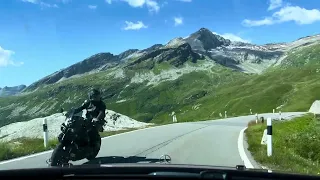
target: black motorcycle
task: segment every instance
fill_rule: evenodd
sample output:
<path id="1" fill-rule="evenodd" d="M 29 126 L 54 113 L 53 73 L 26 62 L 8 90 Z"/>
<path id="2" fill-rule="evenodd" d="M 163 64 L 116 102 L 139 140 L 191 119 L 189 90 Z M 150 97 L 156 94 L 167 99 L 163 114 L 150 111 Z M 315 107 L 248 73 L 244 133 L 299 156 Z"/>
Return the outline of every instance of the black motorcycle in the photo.
<path id="1" fill-rule="evenodd" d="M 82 112 L 77 114 L 74 113 L 74 109 L 71 109 L 66 115 L 66 120 L 61 126 L 61 132 L 58 137 L 59 142 L 53 152 L 49 161 L 49 166 L 59 166 L 70 165 L 68 161 L 75 161 L 80 160 L 85 158 L 91 160 L 95 158 L 98 154 L 100 150 L 101 144 L 101 138 L 99 132 L 103 132 L 103 127 L 106 121 L 100 122 L 90 122 L 93 120 L 86 118 L 86 119 L 81 116 Z"/>

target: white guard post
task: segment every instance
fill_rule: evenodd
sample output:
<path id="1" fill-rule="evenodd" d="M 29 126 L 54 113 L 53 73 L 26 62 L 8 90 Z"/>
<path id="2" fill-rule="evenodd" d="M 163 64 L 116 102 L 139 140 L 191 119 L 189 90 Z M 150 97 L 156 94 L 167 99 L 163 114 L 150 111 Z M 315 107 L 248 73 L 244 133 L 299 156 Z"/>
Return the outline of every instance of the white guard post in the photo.
<path id="1" fill-rule="evenodd" d="M 173 123 L 177 122 L 177 120 L 174 110 L 171 115 L 172 115 L 173 121 Z"/>
<path id="2" fill-rule="evenodd" d="M 275 109 L 273 109 L 273 115 L 275 113 Z"/>
<path id="3" fill-rule="evenodd" d="M 227 111 L 225 111 L 225 118 L 227 118 Z"/>
<path id="4" fill-rule="evenodd" d="M 252 114 L 252 109 L 250 109 L 250 114 Z"/>
<path id="5" fill-rule="evenodd" d="M 47 118 L 43 119 L 43 129 L 44 143 L 44 144 L 45 149 L 48 145 L 48 132 L 47 119 L 45 119 Z"/>
<path id="6" fill-rule="evenodd" d="M 272 122 L 271 118 L 267 118 L 267 155 L 268 157 L 272 156 Z"/>
<path id="7" fill-rule="evenodd" d="M 279 120 L 282 120 L 281 111 L 279 111 Z"/>
<path id="8" fill-rule="evenodd" d="M 258 122 L 258 114 L 256 113 L 255 117 L 256 115 L 256 125 Z"/>

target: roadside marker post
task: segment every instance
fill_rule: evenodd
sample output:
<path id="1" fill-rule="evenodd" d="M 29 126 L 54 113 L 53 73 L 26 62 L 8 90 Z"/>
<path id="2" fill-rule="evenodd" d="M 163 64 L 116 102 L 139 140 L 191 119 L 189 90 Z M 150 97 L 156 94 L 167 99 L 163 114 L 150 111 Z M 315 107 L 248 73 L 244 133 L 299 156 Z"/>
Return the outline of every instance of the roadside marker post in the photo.
<path id="1" fill-rule="evenodd" d="M 256 113 L 255 117 L 256 115 L 256 125 L 258 122 L 258 114 Z"/>
<path id="2" fill-rule="evenodd" d="M 273 109 L 273 115 L 275 113 L 275 109 Z"/>
<path id="3" fill-rule="evenodd" d="M 173 122 L 177 122 L 177 120 L 176 115 L 173 115 Z"/>
<path id="4" fill-rule="evenodd" d="M 173 111 L 171 114 L 173 123 L 177 122 L 177 120 L 175 112 Z"/>
<path id="5" fill-rule="evenodd" d="M 47 119 L 45 119 L 47 118 L 43 119 L 43 129 L 44 143 L 44 144 L 45 149 L 48 145 L 48 132 Z"/>
<path id="6" fill-rule="evenodd" d="M 250 109 L 250 114 L 254 114 L 252 112 L 252 109 Z"/>
<path id="7" fill-rule="evenodd" d="M 282 120 L 281 113 L 281 111 L 279 111 L 279 120 Z"/>
<path id="8" fill-rule="evenodd" d="M 225 111 L 225 118 L 227 118 L 227 111 Z"/>
<path id="9" fill-rule="evenodd" d="M 271 118 L 267 118 L 267 155 L 268 157 L 272 156 L 272 122 Z"/>

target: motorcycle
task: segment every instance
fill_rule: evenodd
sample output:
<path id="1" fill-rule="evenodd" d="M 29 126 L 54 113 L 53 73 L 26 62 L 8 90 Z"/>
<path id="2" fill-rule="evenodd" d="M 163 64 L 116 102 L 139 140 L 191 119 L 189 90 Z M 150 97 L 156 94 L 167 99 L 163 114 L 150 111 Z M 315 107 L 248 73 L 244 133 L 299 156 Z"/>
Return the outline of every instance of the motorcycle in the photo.
<path id="1" fill-rule="evenodd" d="M 92 118 L 90 119 L 86 118 L 86 119 L 82 117 L 82 112 L 75 114 L 73 109 L 66 113 L 66 118 L 65 122 L 61 126 L 61 132 L 58 137 L 59 142 L 53 152 L 49 161 L 50 166 L 59 166 L 70 165 L 68 161 L 75 161 L 80 160 L 85 158 L 91 160 L 95 158 L 98 154 L 100 150 L 101 144 L 101 138 L 99 132 L 103 132 L 103 127 L 107 121 L 99 122 L 92 122 Z"/>

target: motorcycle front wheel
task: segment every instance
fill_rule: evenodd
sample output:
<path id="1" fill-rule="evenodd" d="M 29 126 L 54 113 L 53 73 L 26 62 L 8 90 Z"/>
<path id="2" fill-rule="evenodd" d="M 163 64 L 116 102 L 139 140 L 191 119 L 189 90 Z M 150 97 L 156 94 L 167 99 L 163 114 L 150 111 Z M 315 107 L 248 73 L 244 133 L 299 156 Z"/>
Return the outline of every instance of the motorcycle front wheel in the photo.
<path id="1" fill-rule="evenodd" d="M 65 155 L 66 155 L 65 150 L 62 148 L 64 147 L 63 144 L 59 143 L 54 150 L 51 156 L 50 163 L 51 166 L 62 166 L 64 164 L 68 163 L 68 159 L 67 161 Z"/>

